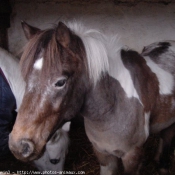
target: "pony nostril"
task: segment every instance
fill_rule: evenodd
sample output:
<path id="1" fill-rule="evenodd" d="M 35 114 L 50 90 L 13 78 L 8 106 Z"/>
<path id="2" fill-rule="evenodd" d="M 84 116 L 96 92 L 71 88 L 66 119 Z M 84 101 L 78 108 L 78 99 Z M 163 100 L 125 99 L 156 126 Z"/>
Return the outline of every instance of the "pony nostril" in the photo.
<path id="1" fill-rule="evenodd" d="M 33 152 L 34 150 L 34 144 L 29 140 L 27 140 L 23 139 L 22 141 L 21 139 L 20 147 L 20 151 L 21 155 L 25 158 L 29 157 Z"/>
<path id="2" fill-rule="evenodd" d="M 60 159 L 50 159 L 50 162 L 53 164 L 58 164 L 60 161 Z"/>

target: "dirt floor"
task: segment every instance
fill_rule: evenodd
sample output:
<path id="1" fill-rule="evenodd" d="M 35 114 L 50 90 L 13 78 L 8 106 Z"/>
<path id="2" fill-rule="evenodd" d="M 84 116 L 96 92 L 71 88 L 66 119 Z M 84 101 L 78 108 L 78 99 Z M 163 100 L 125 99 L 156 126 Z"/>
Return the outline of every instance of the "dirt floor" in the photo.
<path id="1" fill-rule="evenodd" d="M 71 130 L 70 135 L 71 143 L 69 148 L 69 152 L 65 163 L 65 171 L 73 171 L 88 175 L 99 175 L 99 165 L 97 160 L 93 152 L 92 147 L 86 136 L 83 125 L 75 125 L 74 123 L 72 127 L 71 125 Z M 141 175 L 158 175 L 155 164 L 153 160 L 153 158 L 158 140 L 154 138 L 156 137 L 151 137 L 145 145 L 146 155 L 143 161 L 143 165 L 141 171 Z M 24 163 L 15 159 L 11 154 L 9 157 L 3 160 L 0 160 L 0 171 L 5 171 L 13 173 L 11 174 L 18 172 L 16 171 L 30 172 L 31 170 L 36 171 L 36 168 L 30 163 Z M 170 175 L 175 175 L 175 167 L 172 167 L 170 171 Z M 172 156 L 172 160 L 175 164 L 175 160 Z M 20 173 L 23 174 L 25 173 Z"/>

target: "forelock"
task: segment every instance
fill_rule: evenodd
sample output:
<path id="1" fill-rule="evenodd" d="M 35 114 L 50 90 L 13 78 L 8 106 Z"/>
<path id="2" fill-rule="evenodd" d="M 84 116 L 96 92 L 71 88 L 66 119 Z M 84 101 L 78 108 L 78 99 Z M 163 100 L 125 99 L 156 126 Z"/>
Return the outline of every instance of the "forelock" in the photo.
<path id="1" fill-rule="evenodd" d="M 22 56 L 20 64 L 21 66 L 22 74 L 25 80 L 26 80 L 31 73 L 33 69 L 35 63 L 42 57 L 43 59 L 41 74 L 43 76 L 44 76 L 51 70 L 55 69 L 58 64 L 58 59 L 55 58 L 59 56 L 58 45 L 55 38 L 55 29 L 51 29 L 42 32 L 31 39 L 26 46 L 25 50 Z"/>

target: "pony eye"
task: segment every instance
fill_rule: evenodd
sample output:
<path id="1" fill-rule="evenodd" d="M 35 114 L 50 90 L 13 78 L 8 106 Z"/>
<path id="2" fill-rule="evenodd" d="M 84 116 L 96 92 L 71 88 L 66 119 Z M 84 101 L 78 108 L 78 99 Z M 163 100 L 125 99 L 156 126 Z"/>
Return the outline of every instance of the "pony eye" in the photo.
<path id="1" fill-rule="evenodd" d="M 63 87 L 65 85 L 67 78 L 65 77 L 59 80 L 55 83 L 55 87 Z"/>

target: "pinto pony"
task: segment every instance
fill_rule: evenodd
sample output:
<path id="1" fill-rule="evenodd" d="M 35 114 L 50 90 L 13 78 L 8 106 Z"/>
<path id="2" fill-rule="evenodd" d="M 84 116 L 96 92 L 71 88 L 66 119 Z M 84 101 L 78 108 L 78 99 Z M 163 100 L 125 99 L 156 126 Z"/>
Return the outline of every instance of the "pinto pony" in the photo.
<path id="1" fill-rule="evenodd" d="M 54 28 L 46 30 L 41 30 L 31 26 L 24 22 L 22 24 L 26 36 L 29 40 L 22 56 L 21 63 L 22 74 L 26 82 L 26 88 L 23 102 L 18 114 L 16 122 L 10 137 L 9 145 L 11 150 L 16 157 L 24 161 L 36 159 L 41 152 L 47 141 L 51 137 L 55 130 L 61 126 L 64 122 L 74 117 L 80 112 L 84 117 L 86 134 L 91 142 L 100 163 L 100 175 L 116 175 L 118 171 L 117 163 L 120 158 L 123 164 L 124 170 L 123 174 L 139 174 L 139 166 L 143 154 L 142 148 L 150 133 L 161 133 L 165 145 L 169 145 L 174 134 L 175 110 L 174 82 L 175 72 L 175 51 L 174 41 L 162 42 L 146 47 L 141 55 L 134 51 L 120 48 L 116 37 L 109 38 L 96 30 L 85 28 L 83 25 L 76 22 L 65 24 L 61 22 Z M 171 132 L 172 137 L 165 141 L 166 135 Z M 164 164 L 160 167 L 165 169 Z"/>

